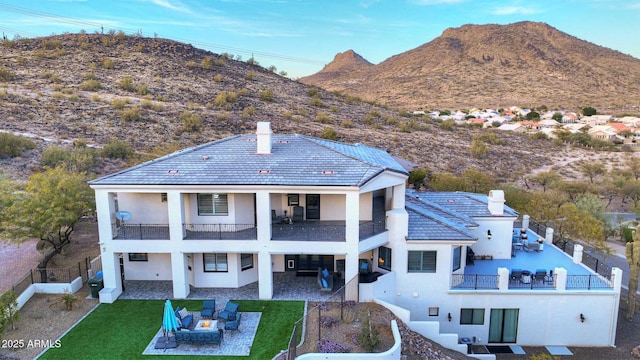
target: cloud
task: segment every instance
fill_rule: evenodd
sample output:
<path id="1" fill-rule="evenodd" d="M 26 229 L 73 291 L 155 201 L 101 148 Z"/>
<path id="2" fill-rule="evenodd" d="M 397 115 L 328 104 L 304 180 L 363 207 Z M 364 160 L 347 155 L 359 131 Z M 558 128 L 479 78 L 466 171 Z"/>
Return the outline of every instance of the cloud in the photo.
<path id="1" fill-rule="evenodd" d="M 504 6 L 502 7 L 497 7 L 490 11 L 491 14 L 502 16 L 507 15 L 528 15 L 540 13 L 540 11 L 532 7 L 516 6 Z"/>
<path id="2" fill-rule="evenodd" d="M 430 5 L 449 4 L 453 4 L 462 2 L 467 0 L 412 0 L 412 2 L 418 5 Z"/>
<path id="3" fill-rule="evenodd" d="M 150 2 L 155 5 L 171 10 L 190 14 L 192 12 L 187 6 L 183 4 L 179 1 L 165 0 L 144 0 Z"/>

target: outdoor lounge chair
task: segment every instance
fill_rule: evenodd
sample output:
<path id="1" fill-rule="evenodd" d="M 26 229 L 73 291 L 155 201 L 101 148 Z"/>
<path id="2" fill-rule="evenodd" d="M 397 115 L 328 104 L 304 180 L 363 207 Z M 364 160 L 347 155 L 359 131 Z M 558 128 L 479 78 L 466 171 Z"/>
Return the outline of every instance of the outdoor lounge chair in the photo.
<path id="1" fill-rule="evenodd" d="M 537 269 L 535 273 L 534 277 L 536 281 L 544 282 L 547 275 L 547 273 L 546 269 Z"/>
<path id="2" fill-rule="evenodd" d="M 191 314 L 181 314 L 180 309 L 181 311 L 181 307 L 177 307 L 175 311 L 175 313 L 176 317 L 180 320 L 181 328 L 189 329 L 191 326 L 193 322 L 193 315 Z M 182 309 L 184 310 L 186 310 L 187 309 Z"/>
<path id="3" fill-rule="evenodd" d="M 239 327 L 241 319 L 242 314 L 240 313 L 238 313 L 236 319 L 225 322 L 224 330 L 232 330 L 239 331 L 240 333 Z"/>
<path id="4" fill-rule="evenodd" d="M 303 221 L 304 215 L 304 208 L 300 206 L 294 206 L 293 208 L 293 212 L 292 219 L 294 222 Z"/>
<path id="5" fill-rule="evenodd" d="M 321 292 L 331 292 L 333 289 L 333 275 L 326 269 L 318 268 L 317 281 L 319 287 Z"/>
<path id="6" fill-rule="evenodd" d="M 226 305 L 224 310 L 218 313 L 218 319 L 223 319 L 227 321 L 231 320 L 235 320 L 239 308 L 239 304 L 229 301 Z"/>
<path id="7" fill-rule="evenodd" d="M 520 280 L 520 279 L 522 275 L 522 269 L 512 269 L 510 278 L 511 278 L 512 281 L 515 281 Z"/>
<path id="8" fill-rule="evenodd" d="M 201 312 L 201 316 L 204 318 L 213 318 L 213 317 L 215 313 L 215 300 L 204 300 L 203 302 L 203 306 Z"/>

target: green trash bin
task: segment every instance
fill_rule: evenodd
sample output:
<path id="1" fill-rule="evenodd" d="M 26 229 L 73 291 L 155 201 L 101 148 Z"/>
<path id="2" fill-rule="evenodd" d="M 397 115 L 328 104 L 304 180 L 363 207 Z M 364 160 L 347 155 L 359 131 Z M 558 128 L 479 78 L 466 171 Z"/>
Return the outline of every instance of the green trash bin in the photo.
<path id="1" fill-rule="evenodd" d="M 101 277 L 96 276 L 88 280 L 88 284 L 91 290 L 91 295 L 94 299 L 99 297 L 99 291 L 104 288 L 103 278 L 100 276 Z"/>

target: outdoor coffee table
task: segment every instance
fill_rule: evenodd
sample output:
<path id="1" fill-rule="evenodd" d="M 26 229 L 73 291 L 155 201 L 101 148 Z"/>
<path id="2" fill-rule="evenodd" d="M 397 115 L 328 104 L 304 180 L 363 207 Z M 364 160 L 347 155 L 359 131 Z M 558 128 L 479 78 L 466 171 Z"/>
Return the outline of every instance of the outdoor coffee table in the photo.
<path id="1" fill-rule="evenodd" d="M 217 325 L 217 320 L 210 320 L 202 319 L 204 320 L 199 320 L 193 330 L 213 331 L 217 331 L 218 330 Z"/>

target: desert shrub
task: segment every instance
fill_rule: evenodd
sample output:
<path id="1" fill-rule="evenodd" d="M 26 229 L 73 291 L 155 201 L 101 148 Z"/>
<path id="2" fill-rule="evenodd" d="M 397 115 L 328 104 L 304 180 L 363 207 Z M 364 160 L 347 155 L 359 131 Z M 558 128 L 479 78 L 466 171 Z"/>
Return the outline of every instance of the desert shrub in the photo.
<path id="1" fill-rule="evenodd" d="M 133 82 L 133 78 L 130 76 L 125 76 L 124 78 L 120 79 L 117 83 L 118 88 L 119 88 L 126 91 L 133 92 L 135 89 Z"/>
<path id="2" fill-rule="evenodd" d="M 248 80 L 255 80 L 256 78 L 256 73 L 252 71 L 247 71 L 246 75 L 245 73 L 245 78 Z"/>
<path id="3" fill-rule="evenodd" d="M 94 149 L 83 146 L 78 146 L 71 150 L 52 145 L 43 151 L 40 164 L 44 167 L 54 168 L 63 164 L 69 169 L 76 172 L 90 172 L 96 164 L 97 160 L 97 154 Z"/>
<path id="4" fill-rule="evenodd" d="M 427 171 L 423 169 L 418 168 L 411 171 L 409 174 L 408 182 L 412 184 L 417 187 L 424 183 L 425 180 L 427 175 Z"/>
<path id="5" fill-rule="evenodd" d="M 101 154 L 104 158 L 105 157 L 116 159 L 126 159 L 130 157 L 135 153 L 133 148 L 129 145 L 121 141 L 113 139 L 107 144 L 103 148 Z"/>
<path id="6" fill-rule="evenodd" d="M 223 79 L 222 75 L 218 74 L 216 74 L 213 79 L 214 81 L 219 83 L 223 81 Z"/>
<path id="7" fill-rule="evenodd" d="M 105 69 L 112 69 L 116 66 L 115 65 L 114 61 L 109 58 L 105 57 L 102 61 L 102 68 Z"/>
<path id="8" fill-rule="evenodd" d="M 141 120 L 141 113 L 140 109 L 136 106 L 133 106 L 133 107 L 123 110 L 120 115 L 121 115 L 121 119 L 126 122 L 136 122 Z"/>
<path id="9" fill-rule="evenodd" d="M 147 86 L 141 84 L 136 87 L 136 93 L 140 95 L 146 95 L 148 92 Z"/>
<path id="10" fill-rule="evenodd" d="M 332 124 L 333 122 L 333 120 L 330 115 L 327 114 L 322 112 L 319 112 L 316 116 L 316 121 L 325 124 Z"/>
<path id="11" fill-rule="evenodd" d="M 193 60 L 189 60 L 188 62 L 187 60 L 186 67 L 189 68 L 193 68 L 197 67 L 197 63 Z"/>
<path id="12" fill-rule="evenodd" d="M 0 132 L 0 157 L 11 157 L 11 158 L 19 156 L 23 150 L 34 149 L 36 148 L 36 144 L 31 140 L 26 138 L 18 137 L 10 133 Z"/>
<path id="13" fill-rule="evenodd" d="M 363 123 L 367 124 L 368 125 L 372 125 L 376 120 L 380 118 L 380 115 L 378 111 L 374 110 L 370 110 L 363 118 Z"/>
<path id="14" fill-rule="evenodd" d="M 213 61 L 210 56 L 209 58 L 208 56 L 203 58 L 200 64 L 200 67 L 203 69 L 211 69 L 213 65 Z"/>
<path id="15" fill-rule="evenodd" d="M 7 68 L 4 66 L 0 66 L 0 80 L 8 82 L 13 80 L 15 79 L 15 75 Z"/>
<path id="16" fill-rule="evenodd" d="M 229 116 L 229 113 L 223 111 L 215 115 L 215 119 L 218 121 L 224 121 L 228 120 Z"/>
<path id="17" fill-rule="evenodd" d="M 446 120 L 441 123 L 440 122 L 439 128 L 443 130 L 450 131 L 456 130 L 455 129 L 455 121 L 453 120 Z"/>
<path id="18" fill-rule="evenodd" d="M 118 110 L 122 110 L 129 102 L 129 100 L 125 98 L 114 98 L 111 103 L 112 108 Z"/>
<path id="19" fill-rule="evenodd" d="M 254 107 L 250 105 L 250 106 L 244 108 L 241 117 L 243 119 L 252 119 L 257 113 L 257 109 Z"/>
<path id="20" fill-rule="evenodd" d="M 307 95 L 311 97 L 318 97 L 320 96 L 319 89 L 314 87 L 312 87 L 307 90 Z"/>
<path id="21" fill-rule="evenodd" d="M 320 319 L 320 326 L 325 329 L 328 329 L 333 327 L 339 324 L 340 322 L 339 320 L 329 316 L 321 316 Z"/>
<path id="22" fill-rule="evenodd" d="M 370 318 L 371 316 L 369 312 L 368 315 L 365 319 L 361 328 L 361 331 L 358 337 L 359 341 L 367 352 L 374 352 L 381 342 L 379 336 L 377 328 L 372 324 Z"/>
<path id="23" fill-rule="evenodd" d="M 539 140 L 548 140 L 549 138 L 547 134 L 543 132 L 537 132 L 533 134 L 532 133 L 531 138 Z"/>
<path id="24" fill-rule="evenodd" d="M 180 114 L 179 119 L 183 124 L 183 130 L 186 132 L 197 132 L 202 129 L 203 123 L 201 118 L 198 114 L 194 114 L 186 110 Z"/>
<path id="25" fill-rule="evenodd" d="M 270 102 L 273 101 L 274 97 L 273 91 L 269 89 L 258 92 L 260 93 L 259 94 L 259 97 L 261 100 Z"/>
<path id="26" fill-rule="evenodd" d="M 152 101 L 148 99 L 145 99 L 141 101 L 141 106 L 146 109 L 150 109 L 153 110 L 157 112 L 161 112 L 165 110 L 165 105 L 161 103 L 155 102 Z"/>
<path id="27" fill-rule="evenodd" d="M 52 82 L 53 83 L 58 83 L 62 82 L 61 78 L 58 75 L 51 71 L 47 70 L 42 73 L 42 77 Z"/>
<path id="28" fill-rule="evenodd" d="M 354 127 L 354 123 L 350 120 L 346 119 L 341 122 L 341 126 L 347 128 L 352 128 Z"/>
<path id="29" fill-rule="evenodd" d="M 485 142 L 476 139 L 472 141 L 469 151 L 471 156 L 477 159 L 481 159 L 487 156 L 489 152 L 489 148 Z"/>
<path id="30" fill-rule="evenodd" d="M 94 71 L 90 70 L 86 72 L 85 71 L 84 78 L 87 80 L 91 80 L 96 79 L 96 75 L 95 75 Z"/>
<path id="31" fill-rule="evenodd" d="M 101 84 L 98 80 L 92 79 L 88 79 L 90 80 L 86 80 L 80 84 L 80 88 L 81 90 L 90 91 L 94 91 L 98 90 L 102 88 Z"/>
<path id="32" fill-rule="evenodd" d="M 214 65 L 220 67 L 225 65 L 225 57 L 223 56 L 221 56 L 214 61 Z"/>
<path id="33" fill-rule="evenodd" d="M 322 102 L 321 98 L 317 97 L 312 97 L 309 102 L 309 105 L 316 107 L 324 107 L 324 103 Z"/>
<path id="34" fill-rule="evenodd" d="M 496 134 L 492 132 L 483 132 L 479 134 L 478 134 L 473 137 L 474 140 L 477 140 L 482 141 L 488 144 L 495 145 L 504 145 L 505 141 L 498 138 Z"/>
<path id="35" fill-rule="evenodd" d="M 318 348 L 318 352 L 323 353 L 347 353 L 351 352 L 351 348 L 347 347 L 347 346 L 333 341 L 328 339 L 323 339 L 318 341 L 317 348 Z"/>
<path id="36" fill-rule="evenodd" d="M 12 290 L 6 290 L 0 297 L 0 336 L 4 330 L 6 325 L 10 324 L 12 330 L 16 330 L 15 324 L 20 318 L 20 314 L 18 311 L 18 300 L 17 302 L 18 295 Z"/>
<path id="37" fill-rule="evenodd" d="M 320 133 L 319 137 L 324 139 L 336 141 L 338 138 L 337 132 L 333 129 L 329 127 L 326 128 L 325 127 L 321 133 Z"/>

